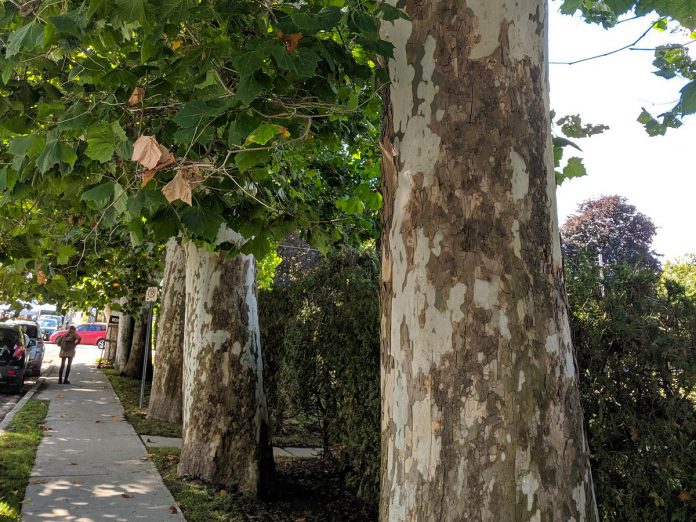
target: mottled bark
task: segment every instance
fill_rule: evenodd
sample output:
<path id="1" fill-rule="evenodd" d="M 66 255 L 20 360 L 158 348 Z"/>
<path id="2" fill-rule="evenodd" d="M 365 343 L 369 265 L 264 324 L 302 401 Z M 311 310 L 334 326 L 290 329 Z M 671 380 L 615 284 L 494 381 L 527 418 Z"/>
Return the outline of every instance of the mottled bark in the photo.
<path id="1" fill-rule="evenodd" d="M 118 333 L 118 328 L 111 326 L 107 328 L 108 336 L 106 346 L 104 352 L 104 359 L 109 361 L 114 362 L 116 358 L 117 349 Z M 110 311 L 112 312 L 107 317 L 107 324 L 111 317 L 115 316 L 119 317 L 119 321 L 123 321 L 121 312 Z"/>
<path id="2" fill-rule="evenodd" d="M 114 367 L 117 372 L 122 373 L 127 365 L 132 341 L 133 329 L 133 318 L 125 313 L 121 313 L 117 342 L 116 356 L 114 363 Z"/>
<path id="3" fill-rule="evenodd" d="M 229 260 L 189 243 L 186 247 L 186 321 L 184 342 L 183 413 L 183 445 L 178 472 L 235 488 L 248 495 L 261 495 L 265 493 L 272 477 L 273 466 L 262 374 L 262 365 L 255 284 L 255 266 L 253 257 L 241 255 Z M 228 232 L 227 242 L 239 237 Z"/>
<path id="4" fill-rule="evenodd" d="M 146 320 L 149 318 L 147 312 L 142 312 L 136 317 L 133 329 L 131 348 L 126 366 L 123 370 L 123 374 L 131 378 L 140 379 L 142 375 L 144 353 L 147 348 L 146 343 Z M 147 376 L 151 376 L 152 372 L 151 357 L 148 362 L 147 372 Z"/>
<path id="5" fill-rule="evenodd" d="M 153 379 L 148 410 L 148 417 L 169 422 L 180 423 L 182 419 L 183 336 L 184 336 L 186 291 L 185 284 L 185 251 L 173 238 L 167 245 L 163 289 L 158 319 L 159 323 L 156 345 L 156 353 Z"/>
<path id="6" fill-rule="evenodd" d="M 596 520 L 596 512 L 562 277 L 549 115 L 546 45 L 546 1 L 534 0 L 512 2 L 432 0 L 402 3 L 411 19 L 382 24 L 383 36 L 395 45 L 383 140 L 384 229 L 382 236 L 382 403 L 383 429 L 380 514 L 383 521 L 541 521 Z"/>

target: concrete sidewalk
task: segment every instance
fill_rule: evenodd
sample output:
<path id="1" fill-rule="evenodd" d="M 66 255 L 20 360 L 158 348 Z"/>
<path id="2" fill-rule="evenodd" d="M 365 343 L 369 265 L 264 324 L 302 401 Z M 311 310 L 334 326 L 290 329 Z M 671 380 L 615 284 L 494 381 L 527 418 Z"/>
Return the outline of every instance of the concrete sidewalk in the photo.
<path id="1" fill-rule="evenodd" d="M 44 437 L 39 447 L 22 510 L 22 520 L 26 522 L 52 520 L 82 522 L 100 521 L 125 522 L 139 520 L 155 522 L 185 520 L 153 464 L 146 458 L 147 450 L 133 428 L 123 420 L 123 410 L 106 377 L 95 366 L 95 351 L 78 349 L 78 354 L 74 361 L 69 385 L 57 385 L 58 364 L 47 378 L 45 386 L 36 397 L 50 401 Z"/>

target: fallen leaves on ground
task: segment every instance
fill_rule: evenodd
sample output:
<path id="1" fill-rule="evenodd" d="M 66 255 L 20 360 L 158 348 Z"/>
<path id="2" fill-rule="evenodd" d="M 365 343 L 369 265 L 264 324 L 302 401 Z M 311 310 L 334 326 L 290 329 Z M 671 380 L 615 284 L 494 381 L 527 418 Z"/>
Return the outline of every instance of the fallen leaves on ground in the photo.
<path id="1" fill-rule="evenodd" d="M 133 498 L 133 495 L 127 494 L 128 493 L 123 493 L 121 496 L 126 499 L 130 499 Z"/>
<path id="2" fill-rule="evenodd" d="M 35 479 L 31 481 L 30 484 L 34 485 L 45 484 L 47 483 L 47 481 L 43 479 Z"/>
<path id="3" fill-rule="evenodd" d="M 172 505 L 169 508 L 170 513 L 175 514 L 178 512 L 177 507 Z"/>

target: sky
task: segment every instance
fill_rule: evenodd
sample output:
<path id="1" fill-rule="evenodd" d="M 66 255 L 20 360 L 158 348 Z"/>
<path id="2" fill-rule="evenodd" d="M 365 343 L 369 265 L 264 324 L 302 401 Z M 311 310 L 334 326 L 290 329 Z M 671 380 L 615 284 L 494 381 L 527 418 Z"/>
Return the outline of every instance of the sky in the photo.
<path id="1" fill-rule="evenodd" d="M 672 107 L 679 97 L 679 90 L 686 82 L 679 79 L 666 80 L 653 74 L 653 52 L 627 50 L 613 55 L 573 65 L 550 64 L 551 106 L 558 116 L 579 113 L 585 123 L 602 123 L 610 126 L 610 130 L 587 139 L 577 140 L 589 174 L 585 177 L 566 181 L 558 190 L 559 222 L 564 223 L 582 201 L 604 195 L 622 195 L 641 212 L 652 218 L 658 228 L 653 247 L 667 260 L 696 250 L 696 114 L 685 118 L 682 128 L 669 129 L 665 137 L 649 137 L 636 119 L 644 106 L 653 116 Z M 648 17 L 625 22 L 609 30 L 558 13 L 559 1 L 551 1 L 549 56 L 551 62 L 566 62 L 592 56 L 619 48 L 632 42 L 644 32 L 653 19 Z M 652 32 L 637 45 L 646 48 L 670 42 L 687 42 L 687 36 Z"/>

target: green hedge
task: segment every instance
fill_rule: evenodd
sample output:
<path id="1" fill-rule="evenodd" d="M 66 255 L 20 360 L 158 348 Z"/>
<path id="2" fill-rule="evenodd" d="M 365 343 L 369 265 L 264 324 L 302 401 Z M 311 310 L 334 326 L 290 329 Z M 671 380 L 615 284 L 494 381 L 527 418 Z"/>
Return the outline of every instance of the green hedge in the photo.
<path id="1" fill-rule="evenodd" d="M 309 431 L 319 431 L 326 452 L 341 460 L 345 465 L 348 482 L 362 497 L 376 497 L 378 490 L 380 433 L 379 342 L 379 264 L 374 252 L 344 252 L 328 258 L 289 288 L 278 288 L 260 293 L 259 304 L 262 341 L 264 349 L 269 408 L 275 431 L 280 430 L 287 417 L 300 416 Z"/>
<path id="2" fill-rule="evenodd" d="M 627 265 L 616 265 L 604 268 L 602 275 L 592 261 L 580 260 L 567 270 L 567 285 L 572 314 L 571 322 L 580 371 L 581 390 L 592 460 L 592 470 L 601 519 L 608 521 L 634 521 L 657 520 L 677 521 L 696 520 L 696 472 L 696 305 L 678 284 L 667 284 L 665 292 L 658 292 L 658 274 L 651 270 Z"/>

